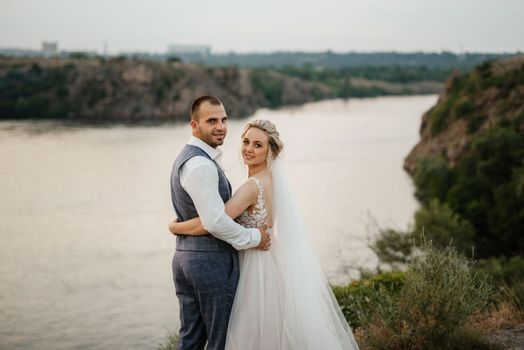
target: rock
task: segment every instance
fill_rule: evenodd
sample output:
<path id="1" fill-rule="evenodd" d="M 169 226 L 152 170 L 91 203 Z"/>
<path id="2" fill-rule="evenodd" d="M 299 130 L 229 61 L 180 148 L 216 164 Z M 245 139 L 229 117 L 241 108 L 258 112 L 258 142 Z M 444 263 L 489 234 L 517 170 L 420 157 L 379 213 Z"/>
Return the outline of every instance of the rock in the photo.
<path id="1" fill-rule="evenodd" d="M 482 64 L 469 74 L 462 76 L 455 72 L 448 79 L 445 84 L 445 90 L 439 97 L 438 103 L 422 116 L 419 141 L 404 160 L 404 169 L 412 174 L 415 170 L 418 160 L 428 156 L 441 156 L 445 158 L 450 166 L 454 167 L 468 152 L 471 138 L 482 131 L 495 127 L 503 123 L 520 122 L 520 129 L 524 135 L 524 56 L 519 56 L 504 61 L 490 62 Z"/>

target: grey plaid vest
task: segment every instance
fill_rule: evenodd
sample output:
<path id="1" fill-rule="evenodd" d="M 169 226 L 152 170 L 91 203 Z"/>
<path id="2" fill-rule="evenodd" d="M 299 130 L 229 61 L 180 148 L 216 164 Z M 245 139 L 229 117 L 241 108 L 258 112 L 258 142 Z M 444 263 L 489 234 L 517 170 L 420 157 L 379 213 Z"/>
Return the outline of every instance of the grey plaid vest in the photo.
<path id="1" fill-rule="evenodd" d="M 173 206 L 179 220 L 184 221 L 197 217 L 198 215 L 193 202 L 190 196 L 183 188 L 180 183 L 180 170 L 184 163 L 194 156 L 202 156 L 211 160 L 215 165 L 217 169 L 219 178 L 218 189 L 221 198 L 225 203 L 231 196 L 231 186 L 224 173 L 218 164 L 210 158 L 208 154 L 197 146 L 190 145 L 186 145 L 179 154 L 174 163 L 171 175 L 171 195 Z M 181 235 L 177 236 L 176 247 L 177 250 L 194 251 L 236 251 L 231 245 L 209 234 L 202 236 L 185 236 Z"/>

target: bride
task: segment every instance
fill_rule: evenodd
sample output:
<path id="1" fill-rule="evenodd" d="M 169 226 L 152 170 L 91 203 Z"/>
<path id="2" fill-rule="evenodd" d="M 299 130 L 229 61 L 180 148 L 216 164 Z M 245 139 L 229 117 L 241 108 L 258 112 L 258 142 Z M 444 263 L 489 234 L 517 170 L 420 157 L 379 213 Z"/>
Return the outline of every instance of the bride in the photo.
<path id="1" fill-rule="evenodd" d="M 225 212 L 239 223 L 247 227 L 271 227 L 272 243 L 269 251 L 253 249 L 240 251 L 240 277 L 229 321 L 226 345 L 226 350 L 317 350 L 358 349 L 358 346 L 323 273 L 307 237 L 307 232 L 297 212 L 279 156 L 284 146 L 274 124 L 266 120 L 255 120 L 248 123 L 241 135 L 241 149 L 244 162 L 247 166 L 249 177 L 225 205 Z M 168 226 L 173 234 L 197 235 L 209 234 L 203 227 L 199 218 L 182 222 L 173 222 Z"/>

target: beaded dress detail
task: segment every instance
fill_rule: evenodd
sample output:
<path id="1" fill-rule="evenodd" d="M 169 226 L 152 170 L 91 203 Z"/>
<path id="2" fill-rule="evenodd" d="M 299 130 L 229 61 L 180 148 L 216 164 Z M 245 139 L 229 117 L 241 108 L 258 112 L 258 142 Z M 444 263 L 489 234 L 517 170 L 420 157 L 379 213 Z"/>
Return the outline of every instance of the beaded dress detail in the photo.
<path id="1" fill-rule="evenodd" d="M 255 228 L 263 226 L 267 224 L 268 213 L 265 204 L 265 199 L 263 187 L 259 180 L 253 177 L 248 180 L 253 180 L 257 185 L 259 192 L 258 196 L 257 201 L 252 211 L 248 211 L 246 210 L 239 215 L 236 219 L 238 223 L 245 227 L 251 228 Z"/>

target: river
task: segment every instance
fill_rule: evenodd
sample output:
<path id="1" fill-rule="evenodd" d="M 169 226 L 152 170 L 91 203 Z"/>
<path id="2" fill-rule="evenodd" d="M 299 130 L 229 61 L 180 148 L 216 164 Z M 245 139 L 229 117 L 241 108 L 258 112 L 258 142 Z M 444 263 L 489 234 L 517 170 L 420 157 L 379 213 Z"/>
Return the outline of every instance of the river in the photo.
<path id="1" fill-rule="evenodd" d="M 0 349 L 155 349 L 169 331 L 178 328 L 178 309 L 170 268 L 175 239 L 167 232 L 166 223 L 173 218 L 169 189 L 169 176 L 173 160 L 190 135 L 187 123 L 155 126 L 80 126 L 48 121 L 2 121 L 0 125 L 0 330 Z M 368 236 L 374 232 L 375 221 L 382 227 L 407 228 L 417 206 L 410 177 L 402 170 L 403 159 L 417 141 L 421 114 L 436 103 L 436 96 L 409 96 L 325 101 L 276 110 L 260 110 L 247 119 L 262 118 L 270 119 L 277 125 L 285 144 L 285 158 L 292 187 L 328 279 L 335 284 L 345 283 L 358 276 L 358 268 L 374 267 L 376 259 L 368 247 Z M 223 163 L 234 188 L 241 184 L 246 175 L 239 155 L 240 133 L 246 120 L 231 120 L 225 145 Z"/>

